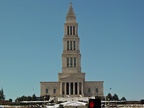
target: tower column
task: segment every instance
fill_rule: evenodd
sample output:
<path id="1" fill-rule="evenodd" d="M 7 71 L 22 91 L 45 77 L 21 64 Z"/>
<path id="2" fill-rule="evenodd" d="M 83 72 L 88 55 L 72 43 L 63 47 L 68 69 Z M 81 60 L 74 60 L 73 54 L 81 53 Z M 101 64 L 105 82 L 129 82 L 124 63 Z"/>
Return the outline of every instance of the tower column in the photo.
<path id="1" fill-rule="evenodd" d="M 61 81 L 60 86 L 60 96 L 62 96 L 62 90 L 63 92 L 62 85 L 63 81 L 62 83 Z"/>
<path id="2" fill-rule="evenodd" d="M 76 42 L 76 50 L 78 50 L 78 42 Z"/>
<path id="3" fill-rule="evenodd" d="M 70 25 L 69 28 L 68 34 L 70 35 Z"/>
<path id="4" fill-rule="evenodd" d="M 73 95 L 75 95 L 75 82 L 73 82 Z"/>
<path id="5" fill-rule="evenodd" d="M 77 30 L 75 25 L 75 35 L 77 35 Z"/>
<path id="6" fill-rule="evenodd" d="M 71 46 L 72 48 L 71 49 L 73 50 L 73 41 L 71 41 Z"/>
<path id="7" fill-rule="evenodd" d="M 67 35 L 66 32 L 67 34 L 67 27 L 65 25 L 64 30 L 64 34 Z"/>
<path id="8" fill-rule="evenodd" d="M 82 84 L 81 83 L 82 86 L 81 93 L 83 96 L 83 81 Z"/>
<path id="9" fill-rule="evenodd" d="M 73 34 L 73 26 L 71 26 L 72 30 L 72 36 Z"/>
<path id="10" fill-rule="evenodd" d="M 77 95 L 79 95 L 79 86 L 80 88 L 79 82 L 77 82 Z"/>
<path id="11" fill-rule="evenodd" d="M 71 95 L 71 88 L 70 90 L 71 86 L 70 81 L 69 83 L 69 95 Z"/>
<path id="12" fill-rule="evenodd" d="M 69 40 L 69 50 L 71 50 L 71 42 Z"/>
<path id="13" fill-rule="evenodd" d="M 71 67 L 71 59 L 70 61 L 71 58 L 69 56 L 69 67 Z"/>
<path id="14" fill-rule="evenodd" d="M 65 96 L 66 94 L 66 83 L 65 81 L 64 86 L 65 90 L 64 91 Z"/>

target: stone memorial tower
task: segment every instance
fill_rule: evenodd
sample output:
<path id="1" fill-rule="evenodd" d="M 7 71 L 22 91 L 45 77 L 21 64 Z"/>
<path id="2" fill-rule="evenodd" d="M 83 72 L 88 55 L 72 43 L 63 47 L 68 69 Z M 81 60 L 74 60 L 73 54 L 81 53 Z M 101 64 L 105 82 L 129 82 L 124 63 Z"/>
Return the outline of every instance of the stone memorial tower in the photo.
<path id="1" fill-rule="evenodd" d="M 73 9 L 72 4 L 70 4 L 69 9 L 66 16 L 66 20 L 64 24 L 64 31 L 63 44 L 62 63 L 62 72 L 58 73 L 58 82 L 41 82 L 41 96 L 46 95 L 54 96 L 59 97 L 71 96 L 72 97 L 85 96 L 83 97 L 93 96 L 100 95 L 98 96 L 103 96 L 103 81 L 85 81 L 85 73 L 81 72 L 81 56 L 79 44 L 80 44 L 80 40 L 78 36 L 78 24 L 76 21 L 76 16 Z"/>

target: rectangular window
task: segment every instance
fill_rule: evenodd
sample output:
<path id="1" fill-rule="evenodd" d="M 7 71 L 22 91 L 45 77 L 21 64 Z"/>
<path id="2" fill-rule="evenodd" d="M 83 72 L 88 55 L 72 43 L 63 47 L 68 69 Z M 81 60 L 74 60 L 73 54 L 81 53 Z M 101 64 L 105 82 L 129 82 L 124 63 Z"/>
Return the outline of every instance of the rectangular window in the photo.
<path id="1" fill-rule="evenodd" d="M 88 89 L 88 93 L 91 93 L 91 89 L 89 87 Z"/>
<path id="2" fill-rule="evenodd" d="M 96 93 L 98 93 L 98 88 L 96 88 Z"/>
<path id="3" fill-rule="evenodd" d="M 53 89 L 53 93 L 56 93 L 56 89 Z"/>
<path id="4" fill-rule="evenodd" d="M 76 57 L 74 57 L 74 67 L 76 67 Z"/>
<path id="5" fill-rule="evenodd" d="M 72 26 L 70 26 L 70 35 L 72 35 Z"/>
<path id="6" fill-rule="evenodd" d="M 48 89 L 46 89 L 46 93 L 48 93 Z"/>
<path id="7" fill-rule="evenodd" d="M 75 51 L 75 41 L 73 41 L 73 48 Z"/>
<path id="8" fill-rule="evenodd" d="M 75 35 L 75 26 L 73 26 L 73 35 Z"/>
<path id="9" fill-rule="evenodd" d="M 67 67 L 69 67 L 69 58 L 67 56 Z"/>
<path id="10" fill-rule="evenodd" d="M 74 66 L 73 65 L 73 61 L 71 56 L 70 58 L 70 67 Z"/>
<path id="11" fill-rule="evenodd" d="M 72 50 L 72 41 L 70 41 L 70 50 Z"/>
<path id="12" fill-rule="evenodd" d="M 67 35 L 69 35 L 69 26 L 67 26 Z"/>
<path id="13" fill-rule="evenodd" d="M 67 41 L 67 50 L 69 50 L 69 41 Z"/>

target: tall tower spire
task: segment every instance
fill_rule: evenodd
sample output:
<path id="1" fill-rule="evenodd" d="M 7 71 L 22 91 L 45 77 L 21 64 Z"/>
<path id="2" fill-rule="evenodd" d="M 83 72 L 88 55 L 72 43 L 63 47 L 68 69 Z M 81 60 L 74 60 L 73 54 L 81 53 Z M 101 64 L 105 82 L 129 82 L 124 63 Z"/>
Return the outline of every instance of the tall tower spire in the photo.
<path id="1" fill-rule="evenodd" d="M 72 6 L 72 3 L 70 3 L 69 9 L 67 13 L 67 18 L 70 17 L 76 17 Z"/>
<path id="2" fill-rule="evenodd" d="M 73 9 L 72 4 L 71 2 L 70 4 L 69 9 L 66 16 L 66 21 L 75 21 L 76 20 L 76 16 Z"/>
<path id="3" fill-rule="evenodd" d="M 64 30 L 63 45 L 62 62 L 62 72 L 58 74 L 59 81 L 61 86 L 60 87 L 60 94 L 63 95 L 69 95 L 74 96 L 83 95 L 83 84 L 85 80 L 85 73 L 82 73 L 81 70 L 81 57 L 79 45 L 80 40 L 78 36 L 78 23 L 76 21 L 76 16 L 73 9 L 72 4 L 70 4 L 68 11 L 66 15 L 66 22 L 64 24 Z M 79 82 L 76 82 L 77 81 Z"/>
<path id="4" fill-rule="evenodd" d="M 63 40 L 63 44 L 64 48 L 63 46 L 62 62 L 62 72 L 65 73 L 81 73 L 81 56 L 79 48 L 79 44 L 78 29 L 78 25 L 76 21 L 76 17 L 73 9 L 72 4 L 70 4 L 68 12 L 66 16 L 66 21 L 64 25 L 65 31 Z"/>

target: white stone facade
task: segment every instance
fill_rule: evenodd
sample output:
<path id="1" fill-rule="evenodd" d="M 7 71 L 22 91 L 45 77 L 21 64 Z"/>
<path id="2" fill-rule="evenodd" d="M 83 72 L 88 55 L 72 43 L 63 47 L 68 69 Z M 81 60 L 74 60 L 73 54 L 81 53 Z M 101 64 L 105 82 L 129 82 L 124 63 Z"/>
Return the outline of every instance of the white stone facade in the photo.
<path id="1" fill-rule="evenodd" d="M 64 31 L 63 44 L 62 63 L 62 72 L 58 73 L 58 82 L 40 82 L 41 86 L 41 96 L 45 95 L 49 95 L 52 97 L 66 97 L 68 96 L 75 97 L 84 96 L 82 97 L 97 96 L 103 96 L 103 81 L 85 81 L 85 73 L 81 72 L 81 56 L 79 46 L 79 40 L 80 40 L 78 36 L 78 24 L 76 21 L 76 16 L 73 10 L 72 5 L 70 5 L 66 18 L 66 21 L 64 25 Z"/>

